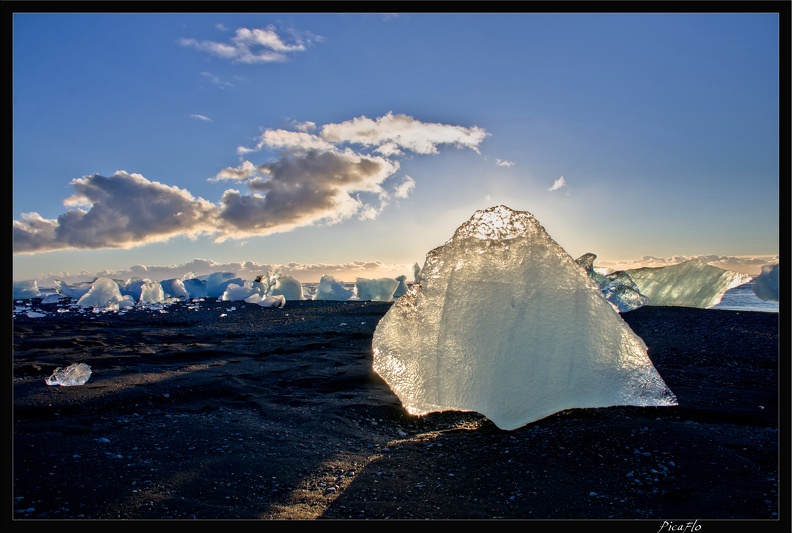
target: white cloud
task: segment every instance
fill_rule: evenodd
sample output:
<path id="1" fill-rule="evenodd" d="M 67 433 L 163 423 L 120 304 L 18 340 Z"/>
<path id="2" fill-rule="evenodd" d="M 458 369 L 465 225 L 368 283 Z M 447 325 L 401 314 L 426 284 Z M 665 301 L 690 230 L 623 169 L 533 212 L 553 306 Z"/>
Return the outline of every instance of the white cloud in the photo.
<path id="1" fill-rule="evenodd" d="M 212 203 L 192 197 L 187 191 L 147 180 L 141 175 L 119 171 L 109 177 L 96 174 L 76 179 L 70 183 L 78 191 L 64 201 L 65 206 L 74 208 L 59 216 L 57 220 L 46 220 L 35 214 L 28 214 L 20 221 L 13 221 L 14 252 L 37 252 L 71 248 L 93 249 L 100 248 L 129 248 L 153 242 L 164 241 L 179 235 L 195 236 L 215 232 L 215 220 L 220 210 Z"/>
<path id="2" fill-rule="evenodd" d="M 450 145 L 460 148 L 468 148 L 478 152 L 478 146 L 488 134 L 484 129 L 477 127 L 468 127 L 422 122 L 406 115 L 389 113 L 373 121 L 365 116 L 358 117 L 338 124 L 326 124 L 321 131 L 321 137 L 328 142 L 361 144 L 365 146 L 373 146 L 386 155 L 397 154 L 399 149 L 406 149 L 419 154 L 437 154 L 439 145 Z"/>
<path id="3" fill-rule="evenodd" d="M 179 41 L 181 45 L 207 52 L 211 55 L 236 62 L 250 64 L 277 62 L 286 62 L 291 54 L 305 51 L 312 40 L 322 40 L 297 33 L 293 34 L 294 42 L 286 43 L 276 31 L 274 27 L 271 25 L 264 29 L 258 28 L 251 29 L 245 28 L 238 28 L 229 42 L 204 41 L 188 38 L 183 38 Z"/>
<path id="4" fill-rule="evenodd" d="M 562 176 L 555 180 L 553 184 L 548 190 L 550 191 L 554 191 L 567 187 L 567 183 L 564 177 Z"/>
<path id="5" fill-rule="evenodd" d="M 189 115 L 190 118 L 194 118 L 200 120 L 210 122 L 212 122 L 212 119 L 203 115 L 197 114 L 193 114 Z"/>
<path id="6" fill-rule="evenodd" d="M 498 159 L 496 159 L 496 165 L 498 166 L 511 167 L 515 165 L 515 161 L 509 161 Z"/>
<path id="7" fill-rule="evenodd" d="M 397 198 L 403 199 L 409 197 L 410 193 L 414 190 L 416 184 L 414 179 L 410 176 L 406 176 L 402 183 L 395 188 L 393 195 Z"/>
<path id="8" fill-rule="evenodd" d="M 293 121 L 292 123 L 295 129 L 299 130 L 304 132 L 315 131 L 317 127 L 315 123 L 311 121 L 307 121 L 303 122 Z"/>
<path id="9" fill-rule="evenodd" d="M 200 75 L 210 80 L 213 84 L 218 86 L 222 89 L 229 87 L 233 87 L 233 84 L 227 81 L 222 80 L 221 78 L 216 75 L 209 72 L 201 72 Z"/>
<path id="10" fill-rule="evenodd" d="M 45 219 L 36 213 L 26 213 L 13 223 L 14 253 L 30 253 L 72 248 L 130 248 L 179 236 L 212 235 L 217 242 L 290 231 L 296 228 L 321 224 L 334 224 L 351 218 L 374 219 L 387 207 L 390 196 L 384 184 L 399 171 L 400 163 L 393 158 L 408 149 L 419 153 L 437 153 L 439 146 L 447 144 L 476 151 L 487 133 L 479 128 L 421 122 L 409 116 L 389 114 L 374 121 L 362 117 L 338 124 L 325 125 L 320 136 L 303 131 L 317 128 L 313 122 L 295 123 L 296 131 L 273 129 L 264 131 L 254 148 L 239 147 L 238 154 L 246 154 L 266 149 L 276 152 L 276 157 L 259 164 L 244 159 L 237 167 L 224 168 L 208 181 L 216 183 L 230 181 L 249 190 L 227 189 L 217 204 L 192 196 L 185 190 L 148 180 L 141 175 L 119 171 L 108 177 L 97 174 L 73 180 L 71 184 L 77 191 L 63 202 L 70 210 L 55 219 Z M 414 178 L 407 176 L 391 189 L 394 198 L 407 198 L 417 185 Z M 375 150 L 389 144 L 401 148 L 386 155 Z M 363 144 L 355 151 L 344 143 Z M 366 131 L 365 125 L 373 127 L 374 131 Z"/>

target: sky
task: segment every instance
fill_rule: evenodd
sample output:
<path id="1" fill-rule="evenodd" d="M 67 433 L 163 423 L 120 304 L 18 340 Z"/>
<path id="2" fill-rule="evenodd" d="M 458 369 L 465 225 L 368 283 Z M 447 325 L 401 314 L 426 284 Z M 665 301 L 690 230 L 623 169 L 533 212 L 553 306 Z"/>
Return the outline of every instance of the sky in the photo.
<path id="1" fill-rule="evenodd" d="M 97 277 L 166 279 L 229 270 L 248 280 L 274 269 L 311 283 L 327 273 L 342 281 L 412 274 L 430 250 L 445 243 L 475 211 L 500 204 L 532 214 L 571 257 L 596 253 L 595 266 L 620 269 L 673 264 L 695 256 L 720 267 L 756 275 L 779 255 L 779 13 L 771 13 L 120 13 L 14 12 L 12 17 L 13 135 L 13 278 L 49 287 L 54 279 L 75 282 Z"/>

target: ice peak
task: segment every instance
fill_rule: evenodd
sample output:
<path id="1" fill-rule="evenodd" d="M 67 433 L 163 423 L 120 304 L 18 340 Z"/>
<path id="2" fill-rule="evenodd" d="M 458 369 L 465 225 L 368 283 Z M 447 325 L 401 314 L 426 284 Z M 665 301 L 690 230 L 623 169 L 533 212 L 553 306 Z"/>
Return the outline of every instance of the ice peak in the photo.
<path id="1" fill-rule="evenodd" d="M 545 231 L 532 214 L 526 211 L 516 211 L 504 205 L 498 205 L 485 209 L 476 211 L 469 220 L 460 226 L 454 234 L 454 238 L 475 238 L 481 240 L 497 240 L 510 239 L 529 234 L 535 234 L 539 231 Z"/>

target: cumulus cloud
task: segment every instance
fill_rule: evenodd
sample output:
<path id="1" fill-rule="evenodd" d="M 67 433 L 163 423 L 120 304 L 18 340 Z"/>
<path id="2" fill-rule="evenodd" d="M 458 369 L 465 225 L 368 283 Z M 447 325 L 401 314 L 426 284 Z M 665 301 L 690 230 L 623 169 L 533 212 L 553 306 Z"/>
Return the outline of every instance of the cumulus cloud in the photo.
<path id="1" fill-rule="evenodd" d="M 266 28 L 238 28 L 228 42 L 221 42 L 206 40 L 201 41 L 189 38 L 183 38 L 179 41 L 182 46 L 191 47 L 209 53 L 210 55 L 236 62 L 250 64 L 278 62 L 286 62 L 291 54 L 305 51 L 314 40 L 320 40 L 308 34 L 293 32 L 293 42 L 288 43 L 276 32 L 275 27 L 271 25 Z"/>
<path id="2" fill-rule="evenodd" d="M 409 176 L 405 176 L 405 178 L 401 184 L 396 187 L 393 193 L 394 197 L 403 199 L 409 197 L 410 193 L 414 190 L 415 186 L 415 180 Z"/>
<path id="3" fill-rule="evenodd" d="M 258 166 L 255 173 L 241 177 L 249 166 L 240 170 L 237 181 L 244 181 L 253 194 L 243 194 L 237 190 L 229 189 L 223 194 L 218 222 L 221 233 L 216 238 L 220 241 L 229 238 L 239 238 L 245 235 L 264 235 L 319 223 L 333 224 L 357 215 L 371 219 L 372 204 L 362 201 L 356 193 L 382 193 L 381 183 L 398 170 L 398 164 L 381 157 L 361 155 L 349 152 L 309 150 L 304 152 L 290 153 Z"/>
<path id="4" fill-rule="evenodd" d="M 420 154 L 437 154 L 439 145 L 450 145 L 460 148 L 468 148 L 478 152 L 478 146 L 488 134 L 484 129 L 477 127 L 468 127 L 422 122 L 410 116 L 390 113 L 373 120 L 363 116 L 337 124 L 326 124 L 321 131 L 321 138 L 332 143 L 353 143 L 371 147 L 384 155 L 398 155 L 405 149 Z"/>
<path id="5" fill-rule="evenodd" d="M 73 180 L 70 184 L 78 191 L 63 202 L 68 207 L 74 207 L 54 220 L 46 220 L 35 213 L 29 213 L 13 223 L 14 252 L 38 252 L 65 249 L 128 248 L 154 242 L 165 241 L 177 235 L 196 236 L 215 231 L 215 221 L 219 212 L 219 208 L 210 202 L 194 197 L 184 190 L 148 180 L 140 175 L 119 171 L 109 177 L 96 174 Z"/>
<path id="6" fill-rule="evenodd" d="M 563 175 L 556 180 L 554 182 L 550 188 L 547 190 L 551 191 L 555 191 L 563 188 L 567 186 L 567 183 Z"/>
<path id="7" fill-rule="evenodd" d="M 377 149 L 384 143 L 398 145 L 400 155 L 404 149 L 424 154 L 434 154 L 442 144 L 475 150 L 488 133 L 479 128 L 421 122 L 409 116 L 389 114 L 374 120 L 361 117 L 343 123 L 323 125 L 319 136 L 308 131 L 320 129 L 310 122 L 294 123 L 296 131 L 273 129 L 264 131 L 253 148 L 239 148 L 239 154 L 269 151 L 275 156 L 258 164 L 246 158 L 238 166 L 225 168 L 208 180 L 215 183 L 230 182 L 235 186 L 224 191 L 218 203 L 193 197 L 188 191 L 149 180 L 140 175 L 119 171 L 108 177 L 97 174 L 72 180 L 76 193 L 64 201 L 68 211 L 56 219 L 45 219 L 36 213 L 26 213 L 13 222 L 14 253 L 30 253 L 66 249 L 129 248 L 182 236 L 193 238 L 204 235 L 213 237 L 216 242 L 290 231 L 298 227 L 335 224 L 354 217 L 364 220 L 376 218 L 388 205 L 390 198 L 406 199 L 416 187 L 415 178 L 405 175 L 399 184 L 391 183 L 401 166 L 395 155 L 385 155 Z M 367 123 L 374 131 L 363 128 Z"/>
<path id="8" fill-rule="evenodd" d="M 515 165 L 515 161 L 510 161 L 498 159 L 496 159 L 496 165 L 498 166 L 511 167 Z"/>

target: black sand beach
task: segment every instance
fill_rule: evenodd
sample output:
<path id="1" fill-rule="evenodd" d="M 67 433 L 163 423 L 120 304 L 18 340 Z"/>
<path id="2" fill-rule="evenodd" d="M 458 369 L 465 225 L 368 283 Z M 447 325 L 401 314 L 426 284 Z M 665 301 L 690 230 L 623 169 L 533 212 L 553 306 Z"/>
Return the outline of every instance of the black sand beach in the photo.
<path id="1" fill-rule="evenodd" d="M 709 533 L 708 522 L 751 521 L 742 527 L 789 531 L 789 488 L 780 482 L 788 472 L 787 427 L 779 427 L 779 393 L 779 314 L 646 306 L 621 315 L 649 347 L 649 357 L 679 400 L 678 407 L 649 408 L 623 407 L 566 410 L 513 431 L 503 431 L 476 413 L 448 412 L 416 417 L 407 414 L 389 388 L 372 370 L 371 338 L 377 323 L 391 303 L 291 301 L 283 309 L 209 300 L 197 311 L 182 303 L 167 308 L 167 313 L 144 311 L 31 318 L 18 315 L 13 318 L 13 520 L 17 525 L 44 520 L 567 520 L 649 521 L 634 530 L 658 532 L 664 521 L 678 524 L 696 520 Z M 86 385 L 72 387 L 46 386 L 45 379 L 57 368 L 76 362 L 88 363 L 94 372 Z"/>

